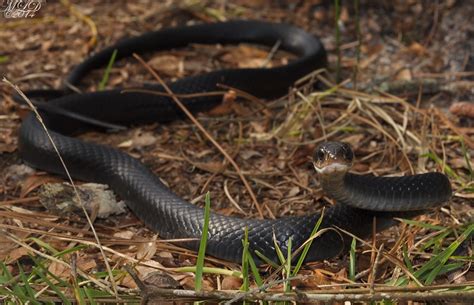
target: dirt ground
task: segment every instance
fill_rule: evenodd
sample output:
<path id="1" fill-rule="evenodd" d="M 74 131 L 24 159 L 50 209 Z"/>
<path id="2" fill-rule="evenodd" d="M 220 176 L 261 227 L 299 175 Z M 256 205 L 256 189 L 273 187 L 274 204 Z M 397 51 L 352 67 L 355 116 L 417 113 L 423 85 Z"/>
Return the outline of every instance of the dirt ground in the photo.
<path id="1" fill-rule="evenodd" d="M 418 221 L 450 228 L 464 228 L 473 222 L 474 189 L 471 165 L 474 161 L 474 5 L 468 1 L 360 1 L 359 17 L 352 1 L 342 1 L 339 20 L 340 42 L 336 40 L 335 9 L 333 1 L 269 1 L 265 0 L 209 1 L 88 1 L 46 1 L 34 18 L 0 19 L 0 73 L 24 90 L 59 88 L 70 70 L 90 54 L 123 38 L 171 26 L 236 19 L 254 19 L 291 23 L 321 38 L 329 54 L 329 71 L 324 77 L 334 84 L 337 73 L 344 88 L 308 111 L 297 95 L 268 103 L 266 108 L 243 101 L 231 101 L 210 114 L 202 114 L 197 117 L 208 131 L 235 159 L 249 180 L 267 218 L 311 213 L 333 204 L 321 191 L 309 159 L 318 139 L 326 138 L 346 141 L 354 145 L 357 159 L 356 172 L 382 175 L 405 174 L 427 171 L 451 171 L 455 195 L 450 205 L 419 217 Z M 123 149 L 149 166 L 179 195 L 199 205 L 203 205 L 203 194 L 210 190 L 214 210 L 223 214 L 256 217 L 257 210 L 236 172 L 213 146 L 207 142 L 191 122 L 185 120 L 166 125 L 148 125 L 113 134 L 89 133 L 80 137 Z M 48 210 L 38 201 L 38 193 L 44 183 L 62 181 L 58 178 L 23 167 L 17 152 L 17 129 L 27 109 L 12 102 L 12 87 L 2 84 L 0 88 L 0 226 L 20 240 L 36 236 L 58 249 L 64 249 L 74 241 L 58 239 L 53 236 L 77 236 L 77 241 L 94 241 L 82 214 L 57 215 Z M 137 270 L 142 277 L 154 270 L 195 265 L 195 256 L 191 252 L 161 241 L 128 211 L 96 221 L 95 226 L 104 244 L 115 251 L 107 253 L 114 268 L 131 261 L 145 262 Z M 168 81 L 226 67 L 259 67 L 271 50 L 254 46 L 194 46 L 145 55 L 146 61 Z M 309 278 L 294 285 L 309 289 L 318 289 L 319 285 L 348 283 L 348 259 L 347 254 L 329 261 L 310 264 L 302 273 Z M 413 263 L 421 265 L 430 259 L 431 249 L 420 249 L 420 239 L 432 233 L 429 229 L 402 225 L 381 234 L 380 242 L 402 261 L 403 254 L 396 241 L 404 236 L 413 249 Z M 155 80 L 135 59 L 125 59 L 114 64 L 107 87 L 136 87 Z M 459 268 L 438 277 L 434 284 L 473 283 L 472 251 L 468 237 L 459 255 L 467 258 Z M 1 238 L 0 257 L 13 273 L 18 261 L 27 268 L 33 264 L 27 255 L 31 251 L 8 238 Z M 97 249 L 90 247 L 76 253 L 77 266 L 85 272 L 104 271 L 103 258 Z M 370 107 L 359 106 L 359 116 L 375 123 L 340 121 L 345 130 L 331 126 L 357 99 L 369 101 Z M 357 268 L 358 282 L 374 281 L 368 271 L 375 258 L 363 251 L 371 247 L 359 246 Z M 205 289 L 238 289 L 241 283 L 228 276 L 210 275 L 205 278 Z M 374 279 L 378 284 L 395 277 L 393 264 L 384 262 Z M 88 76 L 81 90 L 95 91 L 105 70 L 98 70 Z M 167 272 L 185 288 L 194 288 L 193 276 L 188 273 Z M 53 261 L 47 269 L 63 279 L 72 277 L 62 265 Z M 269 65 L 280 65 L 292 59 L 288 53 L 277 52 Z M 118 281 L 123 290 L 137 286 L 125 273 Z M 422 154 L 430 151 L 441 157 L 449 169 Z M 236 269 L 236 265 L 209 259 L 209 265 Z M 459 233 L 454 233 L 439 241 L 441 247 L 451 244 Z M 296 125 L 288 124 L 288 118 L 295 113 L 304 113 Z M 390 105 L 375 102 L 380 96 L 393 99 Z M 37 250 L 42 245 L 27 242 Z"/>

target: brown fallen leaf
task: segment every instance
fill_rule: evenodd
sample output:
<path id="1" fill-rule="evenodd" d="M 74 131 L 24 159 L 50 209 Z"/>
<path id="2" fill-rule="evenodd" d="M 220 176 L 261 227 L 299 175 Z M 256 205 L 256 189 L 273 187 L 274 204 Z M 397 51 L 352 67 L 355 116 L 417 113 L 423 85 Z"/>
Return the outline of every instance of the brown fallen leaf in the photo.
<path id="1" fill-rule="evenodd" d="M 177 57 L 172 55 L 159 55 L 154 57 L 148 61 L 148 65 L 149 65 L 160 73 L 169 76 L 175 76 L 180 77 L 183 73 L 183 61 Z"/>
<path id="2" fill-rule="evenodd" d="M 68 279 L 71 277 L 71 272 L 70 268 L 66 266 L 55 261 L 52 261 L 48 268 L 48 271 L 59 278 L 63 280 L 67 280 Z"/>
<path id="3" fill-rule="evenodd" d="M 331 284 L 331 282 L 329 278 L 323 273 L 318 269 L 314 269 L 316 270 L 301 270 L 299 274 L 305 276 L 303 279 L 294 280 L 291 282 L 292 286 L 295 286 L 299 288 L 312 289 L 319 289 L 321 284 L 322 285 L 326 285 Z"/>
<path id="4" fill-rule="evenodd" d="M 231 49 L 223 55 L 222 55 L 220 59 L 225 62 L 227 62 L 236 65 L 240 68 L 258 68 L 262 66 L 265 62 L 269 52 L 246 45 L 240 45 L 237 47 Z M 271 67 L 270 62 L 267 67 Z"/>
<path id="5" fill-rule="evenodd" d="M 410 69 L 405 68 L 405 69 L 400 70 L 395 76 L 395 80 L 411 80 L 413 78 Z"/>
<path id="6" fill-rule="evenodd" d="M 157 236 L 156 234 L 151 241 L 148 242 L 139 244 L 137 248 L 136 256 L 140 261 L 145 260 L 149 260 L 156 254 L 157 248 L 156 242 Z"/>
<path id="7" fill-rule="evenodd" d="M 465 117 L 474 118 L 474 103 L 472 102 L 455 102 L 450 106 L 449 111 L 453 114 L 457 116 L 461 116 Z"/>
<path id="8" fill-rule="evenodd" d="M 79 257 L 76 262 L 76 264 L 77 268 L 85 272 L 89 271 L 96 268 L 97 266 L 97 264 L 95 260 L 91 258 L 86 256 L 87 257 Z"/>
<path id="9" fill-rule="evenodd" d="M 242 284 L 242 279 L 236 277 L 230 276 L 225 276 L 222 281 L 221 288 L 222 286 L 222 290 L 239 290 Z"/>
<path id="10" fill-rule="evenodd" d="M 191 276 L 185 278 L 180 281 L 181 285 L 186 289 L 190 289 L 194 290 L 195 288 L 195 278 Z M 202 281 L 202 289 L 205 291 L 211 291 L 215 290 L 214 286 L 210 280 L 205 278 Z"/>
<path id="11" fill-rule="evenodd" d="M 20 197 L 23 198 L 27 196 L 28 194 L 44 184 L 49 183 L 53 183 L 62 181 L 61 179 L 48 175 L 33 175 L 28 177 L 22 182 L 21 189 Z"/>
<path id="12" fill-rule="evenodd" d="M 235 103 L 236 97 L 236 92 L 232 90 L 228 90 L 224 95 L 223 98 L 222 103 L 212 109 L 208 112 L 209 115 L 216 116 L 220 116 L 231 113 L 233 110 L 233 104 Z"/>
<path id="13" fill-rule="evenodd" d="M 171 276 L 168 274 L 164 272 L 158 270 L 152 272 L 148 274 L 144 277 L 143 282 L 148 285 L 152 285 L 153 287 L 162 288 L 169 288 L 173 289 L 180 288 L 181 284 Z"/>
<path id="14" fill-rule="evenodd" d="M 407 49 L 408 52 L 417 56 L 424 56 L 424 55 L 428 54 L 428 51 L 424 46 L 417 42 L 413 42 Z"/>

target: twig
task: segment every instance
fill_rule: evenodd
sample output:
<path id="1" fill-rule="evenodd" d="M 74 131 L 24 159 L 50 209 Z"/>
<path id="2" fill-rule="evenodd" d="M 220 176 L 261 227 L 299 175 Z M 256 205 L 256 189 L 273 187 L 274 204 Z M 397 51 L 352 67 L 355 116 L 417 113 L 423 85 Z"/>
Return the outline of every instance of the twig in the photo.
<path id="1" fill-rule="evenodd" d="M 224 156 L 231 164 L 234 168 L 244 184 L 256 207 L 260 218 L 263 218 L 263 211 L 253 191 L 250 186 L 250 185 L 237 164 L 229 154 L 225 150 L 206 130 L 188 109 L 181 102 L 174 94 L 171 90 L 157 73 L 137 54 L 133 54 L 134 57 L 150 72 L 163 87 L 168 94 L 170 94 L 171 98 L 186 115 L 206 137 Z"/>
<path id="2" fill-rule="evenodd" d="M 224 300 L 269 301 L 307 302 L 314 302 L 318 301 L 327 302 L 344 300 L 345 301 L 364 301 L 368 302 L 373 301 L 391 300 L 406 301 L 424 301 L 433 300 L 456 301 L 474 301 L 474 291 L 429 291 L 401 292 L 347 293 L 319 293 L 316 291 L 309 293 L 298 291 L 299 292 L 282 293 L 260 292 L 248 293 L 240 291 L 205 291 L 197 292 L 193 290 L 167 289 L 148 287 L 147 296 L 149 301 L 168 299 L 205 300 Z"/>

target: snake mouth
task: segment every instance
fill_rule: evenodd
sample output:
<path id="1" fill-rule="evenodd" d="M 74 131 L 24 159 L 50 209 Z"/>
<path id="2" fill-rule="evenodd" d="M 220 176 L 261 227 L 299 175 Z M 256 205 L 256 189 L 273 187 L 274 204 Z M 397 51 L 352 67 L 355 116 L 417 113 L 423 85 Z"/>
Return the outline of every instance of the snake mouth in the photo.
<path id="1" fill-rule="evenodd" d="M 338 163 L 332 163 L 327 165 L 323 167 L 319 167 L 314 161 L 313 165 L 317 173 L 326 175 L 329 174 L 342 173 L 346 173 L 350 168 L 350 166 L 346 164 Z"/>

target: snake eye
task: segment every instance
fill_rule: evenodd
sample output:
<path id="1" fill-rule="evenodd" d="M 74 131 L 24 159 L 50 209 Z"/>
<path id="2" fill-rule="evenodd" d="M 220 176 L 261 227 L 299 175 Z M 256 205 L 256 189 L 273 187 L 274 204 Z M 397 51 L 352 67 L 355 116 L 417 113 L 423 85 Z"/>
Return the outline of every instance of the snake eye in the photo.
<path id="1" fill-rule="evenodd" d="M 325 154 L 323 150 L 318 150 L 316 156 L 318 161 L 323 161 L 325 156 Z"/>

